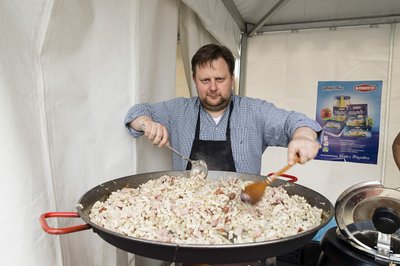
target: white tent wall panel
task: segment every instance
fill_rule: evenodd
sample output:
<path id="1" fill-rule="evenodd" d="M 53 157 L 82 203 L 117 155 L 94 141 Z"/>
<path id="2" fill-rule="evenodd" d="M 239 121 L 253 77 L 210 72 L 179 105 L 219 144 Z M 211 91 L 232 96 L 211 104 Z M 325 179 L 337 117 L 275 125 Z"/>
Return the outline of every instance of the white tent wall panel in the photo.
<path id="1" fill-rule="evenodd" d="M 185 78 L 189 88 L 189 96 L 193 96 L 197 95 L 197 93 L 194 82 L 192 79 L 191 68 L 190 62 L 192 57 L 198 49 L 200 47 L 206 44 L 211 43 L 218 43 L 216 39 L 205 29 L 197 15 L 188 7 L 182 2 L 179 8 L 179 31 L 180 41 L 179 48 L 181 51 L 180 56 L 182 57 L 184 70 L 184 78 Z M 178 61 L 179 59 L 177 54 Z"/>
<path id="2" fill-rule="evenodd" d="M 188 84 L 185 73 L 184 65 L 183 61 L 181 44 L 178 42 L 177 46 L 176 65 L 177 63 L 176 72 L 176 86 L 175 93 L 176 97 L 190 97 L 189 89 Z"/>
<path id="3" fill-rule="evenodd" d="M 59 239 L 55 238 L 46 239 L 38 224 L 38 215 L 44 210 L 55 209 L 53 185 L 50 177 L 51 173 L 47 147 L 43 133 L 43 93 L 37 89 L 39 71 L 36 66 L 38 58 L 33 53 L 39 40 L 32 32 L 39 31 L 44 16 L 52 4 L 44 1 L 37 1 L 26 6 L 22 3 L 14 3 L 3 0 L 0 4 L 0 74 L 0 121 L 1 125 L 0 136 L 0 169 L 3 182 L 3 190 L 0 197 L 1 201 L 1 233 L 3 241 L 0 245 L 1 254 L 0 265 L 45 265 L 49 263 L 57 264 L 61 262 L 61 252 Z M 48 243 L 43 245 L 44 240 Z"/>
<path id="4" fill-rule="evenodd" d="M 236 23 L 232 17 L 226 9 L 222 1 L 208 0 L 204 0 L 200 1 L 196 0 L 181 0 L 185 5 L 196 13 L 198 18 L 201 22 L 202 26 L 220 43 L 228 47 L 232 52 L 235 57 L 239 57 L 239 49 L 238 44 L 240 43 L 240 39 L 241 35 L 240 30 Z"/>
<path id="5" fill-rule="evenodd" d="M 178 10 L 179 2 L 175 0 L 155 0 L 149 1 L 141 0 L 139 5 L 140 11 L 140 15 L 136 20 L 135 24 L 139 33 L 132 41 L 138 46 L 137 50 L 136 59 L 137 69 L 133 70 L 136 77 L 133 85 L 135 96 L 134 100 L 131 104 L 147 102 L 153 103 L 170 99 L 174 97 L 175 93 L 175 82 L 176 56 L 178 28 Z M 170 170 L 172 167 L 172 153 L 167 149 L 160 149 L 145 138 L 135 140 L 136 153 L 138 156 L 135 161 L 137 173 Z"/>
<path id="6" fill-rule="evenodd" d="M 44 44 L 39 57 L 43 80 L 45 130 L 47 131 L 49 154 L 51 162 L 51 176 L 54 187 L 56 207 L 57 211 L 74 211 L 77 200 L 88 190 L 94 186 L 111 179 L 127 175 L 133 171 L 132 146 L 123 127 L 123 118 L 133 96 L 131 87 L 133 76 L 131 72 L 133 52 L 130 33 L 134 34 L 130 19 L 138 15 L 129 0 L 111 5 L 104 1 L 94 3 L 90 1 L 81 2 L 77 1 L 70 2 L 56 1 L 51 12 Z M 63 262 L 67 265 L 115 263 L 115 249 L 90 231 L 60 237 L 63 258 Z M 61 219 L 57 226 L 70 226 L 72 222 L 68 219 Z M 92 257 L 90 253 L 98 255 Z"/>
<path id="7" fill-rule="evenodd" d="M 193 96 L 198 95 L 192 77 L 190 62 L 196 51 L 202 46 L 209 43 L 218 43 L 227 46 L 233 53 L 237 59 L 239 56 L 239 47 L 241 34 L 240 30 L 224 6 L 222 1 L 208 0 L 204 1 L 190 0 L 182 0 L 179 7 L 179 27 L 181 54 L 183 61 L 184 71 L 185 69 L 187 83 L 189 87 L 189 95 Z"/>
<path id="8" fill-rule="evenodd" d="M 391 29 L 390 25 L 382 25 L 378 27 L 364 27 L 312 30 L 308 30 L 296 32 L 283 32 L 267 33 L 248 38 L 248 52 L 245 93 L 246 96 L 261 98 L 274 103 L 279 107 L 302 112 L 315 120 L 318 81 L 343 80 L 383 80 L 381 115 L 381 131 L 378 161 L 377 165 L 336 162 L 314 160 L 303 166 L 293 167 L 289 172 L 299 177 L 299 183 L 315 190 L 327 196 L 332 202 L 336 201 L 337 196 L 349 186 L 356 183 L 373 180 L 381 180 L 382 176 L 383 158 L 384 150 L 389 148 L 386 144 L 385 133 L 387 128 L 386 113 L 386 99 L 388 80 L 390 51 Z M 263 157 L 263 175 L 275 171 L 282 167 L 287 159 L 286 149 L 278 148 L 268 148 Z M 400 120 L 392 113 L 390 117 L 394 122 Z M 393 165 L 393 159 L 388 157 L 386 162 Z M 400 78 L 393 76 L 393 80 Z"/>
<path id="9" fill-rule="evenodd" d="M 0 106 L 0 168 L 3 185 L 1 212 L 2 236 L 0 265 L 116 265 L 116 249 L 90 230 L 72 234 L 58 236 L 45 234 L 38 223 L 40 214 L 50 211 L 73 211 L 80 196 L 93 187 L 111 179 L 159 168 L 170 169 L 171 162 L 163 157 L 171 157 L 170 151 L 165 156 L 157 149 L 142 152 L 140 158 L 135 155 L 137 144 L 127 133 L 123 124 L 124 117 L 129 107 L 139 101 L 157 101 L 174 97 L 175 86 L 175 59 L 177 28 L 177 0 L 166 0 L 81 1 L 42 0 L 29 3 L 0 1 Z M 75 225 L 84 222 L 80 219 L 48 219 L 49 226 L 58 227 Z"/>

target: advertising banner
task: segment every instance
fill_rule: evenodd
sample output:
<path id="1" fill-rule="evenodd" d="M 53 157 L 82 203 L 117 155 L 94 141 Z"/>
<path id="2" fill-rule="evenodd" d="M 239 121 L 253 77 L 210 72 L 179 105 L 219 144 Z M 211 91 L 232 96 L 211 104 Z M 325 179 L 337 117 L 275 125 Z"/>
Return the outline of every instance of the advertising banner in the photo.
<path id="1" fill-rule="evenodd" d="M 322 147 L 315 159 L 324 160 L 373 164 L 377 164 L 379 141 L 380 114 L 381 104 L 382 81 L 319 81 L 318 87 L 316 121 L 322 126 L 323 130 L 321 137 L 321 141 Z"/>

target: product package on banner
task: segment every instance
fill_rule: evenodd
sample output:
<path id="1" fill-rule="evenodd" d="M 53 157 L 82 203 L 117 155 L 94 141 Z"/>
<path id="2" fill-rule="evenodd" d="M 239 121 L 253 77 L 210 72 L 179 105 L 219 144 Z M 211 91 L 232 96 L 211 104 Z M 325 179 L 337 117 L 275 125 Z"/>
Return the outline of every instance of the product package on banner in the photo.
<path id="1" fill-rule="evenodd" d="M 379 145 L 379 135 L 382 81 L 319 81 L 318 86 L 316 121 L 322 126 L 323 132 L 321 137 L 322 147 L 317 155 L 316 159 L 325 160 L 362 163 L 373 164 L 377 164 L 378 151 Z"/>

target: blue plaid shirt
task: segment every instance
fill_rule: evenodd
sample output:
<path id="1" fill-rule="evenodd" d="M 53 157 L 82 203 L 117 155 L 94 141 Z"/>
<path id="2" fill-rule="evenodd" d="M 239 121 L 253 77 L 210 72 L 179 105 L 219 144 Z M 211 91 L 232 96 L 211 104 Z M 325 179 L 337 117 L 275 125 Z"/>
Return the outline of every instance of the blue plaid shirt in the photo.
<path id="1" fill-rule="evenodd" d="M 268 146 L 276 146 L 287 147 L 296 128 L 306 126 L 317 132 L 321 131 L 319 124 L 300 113 L 277 108 L 271 103 L 258 99 L 233 95 L 232 98 L 234 105 L 231 117 L 231 139 L 233 156 L 237 172 L 257 174 L 261 173 L 262 154 Z M 129 133 L 136 138 L 144 134 L 131 128 L 127 125 L 136 118 L 143 115 L 148 116 L 167 127 L 169 134 L 171 146 L 189 157 L 193 143 L 200 102 L 197 96 L 190 98 L 177 98 L 154 104 L 145 103 L 134 105 L 128 112 L 124 121 Z M 229 105 L 218 124 L 214 122 L 213 118 L 200 106 L 200 140 L 225 140 L 229 111 Z M 186 169 L 187 162 L 174 153 L 173 158 L 173 169 L 178 171 Z"/>

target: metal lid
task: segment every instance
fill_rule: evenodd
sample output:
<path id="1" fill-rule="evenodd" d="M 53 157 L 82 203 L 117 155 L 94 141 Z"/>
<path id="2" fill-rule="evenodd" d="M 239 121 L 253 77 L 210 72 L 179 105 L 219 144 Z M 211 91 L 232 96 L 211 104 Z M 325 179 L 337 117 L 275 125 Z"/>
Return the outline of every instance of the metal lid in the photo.
<path id="1" fill-rule="evenodd" d="M 375 260 L 400 263 L 400 190 L 383 187 L 378 181 L 360 183 L 350 187 L 341 194 L 338 198 L 335 205 L 335 216 L 338 226 L 338 235 L 354 247 L 370 255 L 375 257 Z"/>

